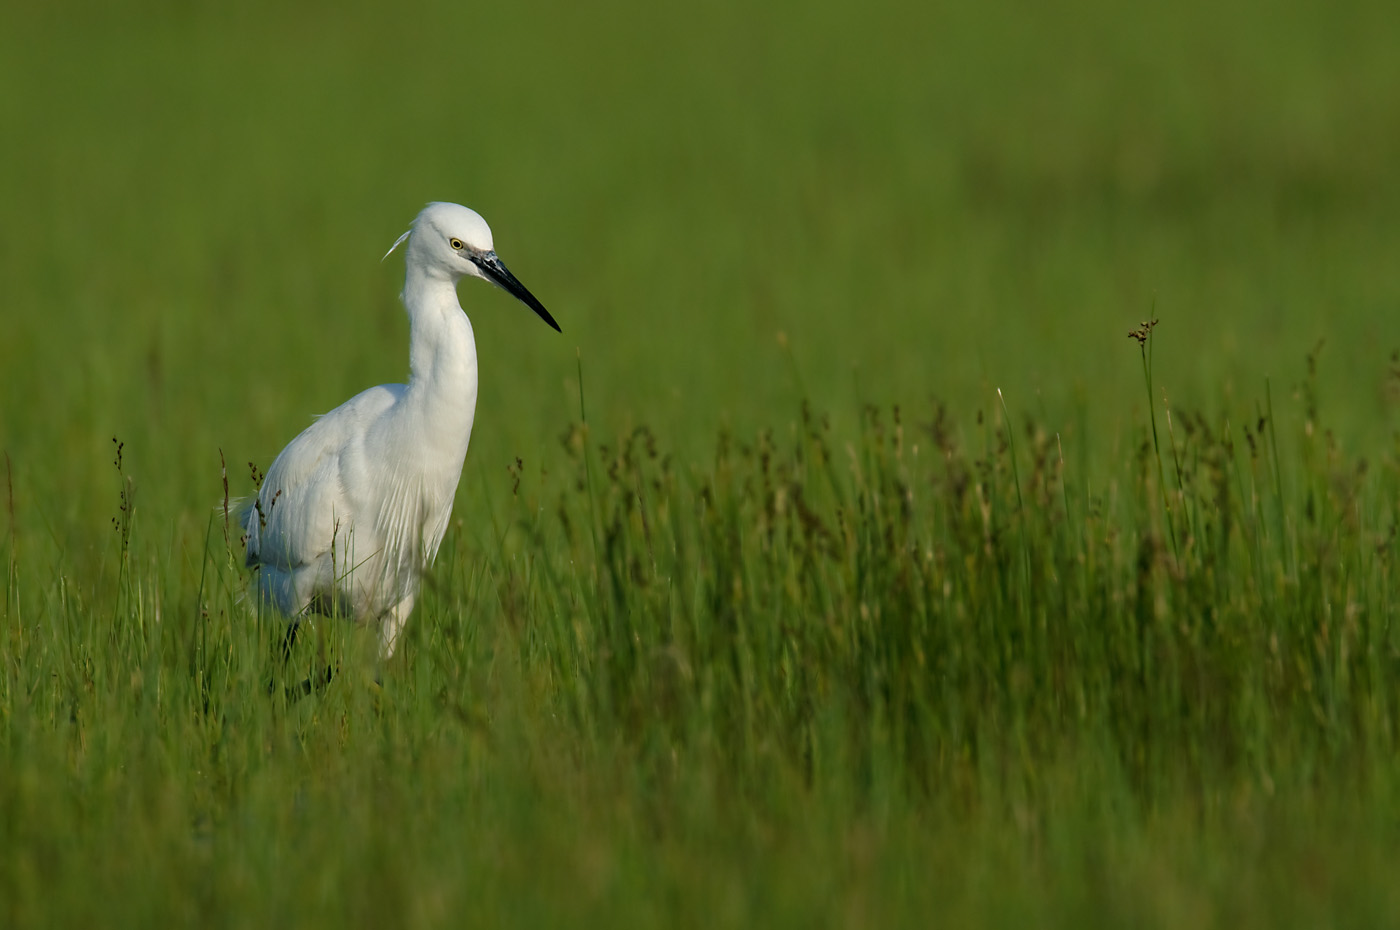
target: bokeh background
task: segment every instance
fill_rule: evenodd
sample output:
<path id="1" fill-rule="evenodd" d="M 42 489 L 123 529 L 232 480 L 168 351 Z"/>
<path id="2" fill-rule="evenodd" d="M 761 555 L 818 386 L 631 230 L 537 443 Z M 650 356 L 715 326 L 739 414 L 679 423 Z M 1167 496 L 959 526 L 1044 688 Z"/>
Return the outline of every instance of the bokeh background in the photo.
<path id="1" fill-rule="evenodd" d="M 1393 53 L 1400 16 L 1389 3 L 998 3 L 548 4 L 40 4 L 8 6 L 1 31 L 0 280 L 4 280 L 0 431 L 16 482 L 66 549 L 107 524 L 112 436 L 122 439 L 147 512 L 196 532 L 219 491 L 219 449 L 240 493 L 249 459 L 264 465 L 307 420 L 364 387 L 406 375 L 406 322 L 396 300 L 403 265 L 378 259 L 427 199 L 459 200 L 491 221 L 501 255 L 563 323 L 561 338 L 502 295 L 470 282 L 462 288 L 482 353 L 480 409 L 466 484 L 499 481 L 515 456 L 547 465 L 562 429 L 577 416 L 580 359 L 590 421 L 605 436 L 649 423 L 669 449 L 703 451 L 724 424 L 743 431 L 791 422 L 803 398 L 845 423 L 865 401 L 921 408 L 936 395 L 967 421 L 1004 391 L 1009 407 L 1063 432 L 1087 473 L 1125 442 L 1125 428 L 1143 415 L 1140 360 L 1126 329 L 1159 316 L 1156 381 L 1172 403 L 1213 409 L 1289 398 L 1319 340 L 1329 420 L 1354 443 L 1386 435 L 1388 353 L 1400 344 L 1400 56 Z"/>
<path id="2" fill-rule="evenodd" d="M 0 445 L 5 627 L 0 634 L 0 923 L 455 926 L 465 914 L 519 926 L 660 925 L 1321 926 L 1395 924 L 1394 635 L 1395 437 L 1400 426 L 1400 7 L 1390 0 L 743 3 L 156 2 L 0 4 Z M 310 701 L 277 701 L 276 629 L 242 600 L 238 540 L 221 535 L 214 505 L 239 494 L 313 415 L 408 371 L 401 256 L 379 259 L 428 199 L 468 203 L 492 223 L 499 254 L 563 324 L 562 336 L 480 281 L 460 286 L 481 350 L 480 408 L 451 530 L 384 688 L 346 674 Z M 756 487 L 800 490 L 822 449 L 839 459 L 809 497 L 833 527 L 861 508 L 844 550 L 812 569 L 810 548 L 778 553 Z M 936 397 L 957 423 L 946 475 L 926 453 L 913 542 L 895 538 L 906 439 L 859 427 L 864 404 L 926 423 Z M 664 455 L 652 502 L 684 542 L 656 561 L 651 524 L 611 523 L 605 547 L 570 530 L 631 509 L 633 473 L 604 451 L 645 424 Z M 903 638 L 907 603 L 889 577 L 914 563 L 944 591 L 933 639 Z M 1150 449 L 1149 395 L 1157 412 L 1203 411 L 1188 467 Z M 932 697 L 899 728 L 882 717 L 890 681 L 912 681 Z M 1129 329 L 1157 317 L 1152 395 Z M 330 651 L 354 670 L 354 634 L 330 624 Z M 1278 441 L 1271 465 L 1230 442 L 1242 435 Z M 649 551 L 652 576 L 625 568 L 626 546 Z M 794 428 L 805 401 L 831 430 Z M 953 643 L 930 658 L 907 643 Z"/>

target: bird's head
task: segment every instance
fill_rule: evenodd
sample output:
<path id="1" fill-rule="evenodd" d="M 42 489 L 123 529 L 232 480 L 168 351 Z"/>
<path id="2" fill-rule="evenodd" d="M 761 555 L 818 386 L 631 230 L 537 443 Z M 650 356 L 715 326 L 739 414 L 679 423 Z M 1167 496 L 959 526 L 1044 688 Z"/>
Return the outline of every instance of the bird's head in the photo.
<path id="1" fill-rule="evenodd" d="M 410 268 L 416 265 L 429 274 L 446 276 L 454 281 L 465 276 L 479 277 L 491 282 L 526 304 L 557 332 L 561 329 L 551 315 L 526 287 L 517 280 L 496 255 L 491 230 L 483 218 L 473 210 L 455 203 L 432 202 L 418 214 L 410 228 L 391 247 L 385 258 L 403 243 L 408 242 L 405 259 Z"/>

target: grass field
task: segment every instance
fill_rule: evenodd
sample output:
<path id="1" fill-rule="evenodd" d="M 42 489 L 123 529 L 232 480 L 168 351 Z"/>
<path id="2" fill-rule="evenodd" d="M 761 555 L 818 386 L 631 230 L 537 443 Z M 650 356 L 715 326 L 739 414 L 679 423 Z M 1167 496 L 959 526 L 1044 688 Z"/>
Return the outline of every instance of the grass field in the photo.
<path id="1" fill-rule="evenodd" d="M 1400 14 L 1388 3 L 1111 4 L 1064 4 L 533 5 L 30 5 L 0 12 L 0 389 L 5 597 L 0 632 L 0 925 L 542 926 L 1373 927 L 1400 924 L 1400 564 L 1400 55 Z M 400 650 L 374 687 L 367 635 L 323 622 L 281 669 L 278 622 L 245 603 L 240 543 L 221 510 L 314 414 L 407 371 L 400 260 L 377 260 L 428 199 L 466 202 L 492 222 L 499 253 L 562 323 L 563 338 L 486 286 L 462 285 L 482 356 L 480 409 L 451 529 Z M 330 659 L 344 671 L 325 691 L 295 702 L 267 691 Z"/>

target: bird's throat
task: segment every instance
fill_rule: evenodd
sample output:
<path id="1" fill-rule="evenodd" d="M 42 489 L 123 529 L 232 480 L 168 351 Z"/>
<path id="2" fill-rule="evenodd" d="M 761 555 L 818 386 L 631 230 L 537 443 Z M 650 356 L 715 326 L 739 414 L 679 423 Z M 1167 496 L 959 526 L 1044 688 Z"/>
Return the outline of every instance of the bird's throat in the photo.
<path id="1" fill-rule="evenodd" d="M 420 286 L 411 289 L 412 278 L 405 286 L 404 301 L 410 320 L 410 375 L 405 401 L 418 408 L 418 412 L 439 432 L 469 435 L 478 392 L 478 369 L 474 334 L 469 320 L 461 308 L 451 281 L 419 281 Z"/>

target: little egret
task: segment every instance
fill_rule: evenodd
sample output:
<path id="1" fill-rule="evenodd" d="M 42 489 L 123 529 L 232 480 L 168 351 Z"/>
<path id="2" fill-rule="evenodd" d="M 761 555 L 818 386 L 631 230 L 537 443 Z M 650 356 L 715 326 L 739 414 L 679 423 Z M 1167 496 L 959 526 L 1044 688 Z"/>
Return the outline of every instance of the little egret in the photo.
<path id="1" fill-rule="evenodd" d="M 240 515 L 247 540 L 246 565 L 256 569 L 259 596 L 289 618 L 289 639 L 301 617 L 311 612 L 377 624 L 381 660 L 390 658 L 414 604 L 423 571 L 432 564 L 447 527 L 470 438 L 478 390 L 478 363 L 472 327 L 458 301 L 455 282 L 468 275 L 492 282 L 527 305 L 557 332 L 560 328 L 546 309 L 497 257 L 490 228 L 479 214 L 459 204 L 436 202 L 423 209 L 385 257 L 407 241 L 402 299 L 410 321 L 409 383 L 381 385 L 362 392 L 321 417 L 286 446 L 268 469 L 257 497 Z"/>

